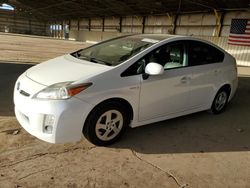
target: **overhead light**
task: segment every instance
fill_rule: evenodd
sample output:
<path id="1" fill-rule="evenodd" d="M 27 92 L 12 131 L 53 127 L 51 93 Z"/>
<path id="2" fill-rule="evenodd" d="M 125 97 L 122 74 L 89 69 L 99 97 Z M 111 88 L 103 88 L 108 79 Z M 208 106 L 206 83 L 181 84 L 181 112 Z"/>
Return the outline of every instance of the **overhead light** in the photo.
<path id="1" fill-rule="evenodd" d="M 13 8 L 12 6 L 5 3 L 3 3 L 0 7 L 0 9 L 7 10 L 14 10 L 14 6 Z"/>

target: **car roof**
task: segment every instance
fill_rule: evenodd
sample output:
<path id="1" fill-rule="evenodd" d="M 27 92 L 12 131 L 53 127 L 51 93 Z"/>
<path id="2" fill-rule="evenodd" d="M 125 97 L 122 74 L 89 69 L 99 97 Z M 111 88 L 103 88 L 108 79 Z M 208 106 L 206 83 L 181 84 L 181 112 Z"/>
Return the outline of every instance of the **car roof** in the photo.
<path id="1" fill-rule="evenodd" d="M 146 39 L 144 38 L 151 39 L 161 41 L 167 39 L 175 37 L 179 36 L 178 35 L 162 34 L 137 34 L 133 35 L 130 35 L 126 37 L 140 39 Z"/>

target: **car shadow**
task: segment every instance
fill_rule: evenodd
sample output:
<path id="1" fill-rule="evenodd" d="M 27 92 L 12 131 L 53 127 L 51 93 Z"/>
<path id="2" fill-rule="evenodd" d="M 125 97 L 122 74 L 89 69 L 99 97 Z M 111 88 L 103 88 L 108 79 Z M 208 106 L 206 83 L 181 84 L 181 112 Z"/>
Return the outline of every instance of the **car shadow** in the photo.
<path id="1" fill-rule="evenodd" d="M 156 123 L 132 129 L 130 127 L 122 139 L 110 147 L 117 148 L 122 148 L 131 149 L 137 152 L 148 154 L 181 153 L 210 152 L 222 152 L 245 151 L 250 151 L 250 77 L 239 77 L 239 86 L 236 94 L 232 101 L 228 105 L 226 111 L 218 115 L 214 115 L 205 111 L 177 118 Z"/>
<path id="2" fill-rule="evenodd" d="M 34 66 L 32 64 L 8 63 L 0 62 L 0 116 L 14 116 L 14 112 L 13 95 L 14 86 L 17 79 L 23 72 L 32 66 Z"/>

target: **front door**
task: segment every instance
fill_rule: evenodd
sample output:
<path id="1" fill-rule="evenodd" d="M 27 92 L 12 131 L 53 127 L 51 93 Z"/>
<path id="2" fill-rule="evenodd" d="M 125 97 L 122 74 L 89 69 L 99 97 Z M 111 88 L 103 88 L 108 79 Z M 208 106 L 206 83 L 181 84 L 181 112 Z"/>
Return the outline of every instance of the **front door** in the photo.
<path id="1" fill-rule="evenodd" d="M 159 48 L 155 50 L 146 56 L 142 60 L 146 64 L 150 62 L 155 62 L 163 65 L 165 70 L 164 75 L 150 76 L 146 79 L 142 78 L 141 83 L 140 99 L 139 112 L 139 121 L 144 121 L 156 118 L 162 117 L 189 109 L 190 105 L 190 93 L 189 84 L 192 76 L 191 71 L 191 67 L 187 67 L 187 59 L 185 51 L 185 45 L 180 42 L 170 43 Z"/>

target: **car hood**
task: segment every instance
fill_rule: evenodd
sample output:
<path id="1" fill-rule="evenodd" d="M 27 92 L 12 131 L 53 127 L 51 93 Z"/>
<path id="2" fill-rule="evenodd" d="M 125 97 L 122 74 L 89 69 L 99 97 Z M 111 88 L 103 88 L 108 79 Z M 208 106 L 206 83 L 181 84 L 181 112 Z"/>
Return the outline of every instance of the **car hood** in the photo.
<path id="1" fill-rule="evenodd" d="M 47 61 L 31 68 L 26 71 L 26 76 L 33 80 L 34 81 L 47 86 L 60 82 L 75 81 L 80 80 L 78 79 L 84 80 L 101 73 L 111 69 L 113 68 L 105 65 L 98 64 L 83 60 L 80 60 L 70 55 L 64 55 L 66 56 L 61 56 Z"/>

